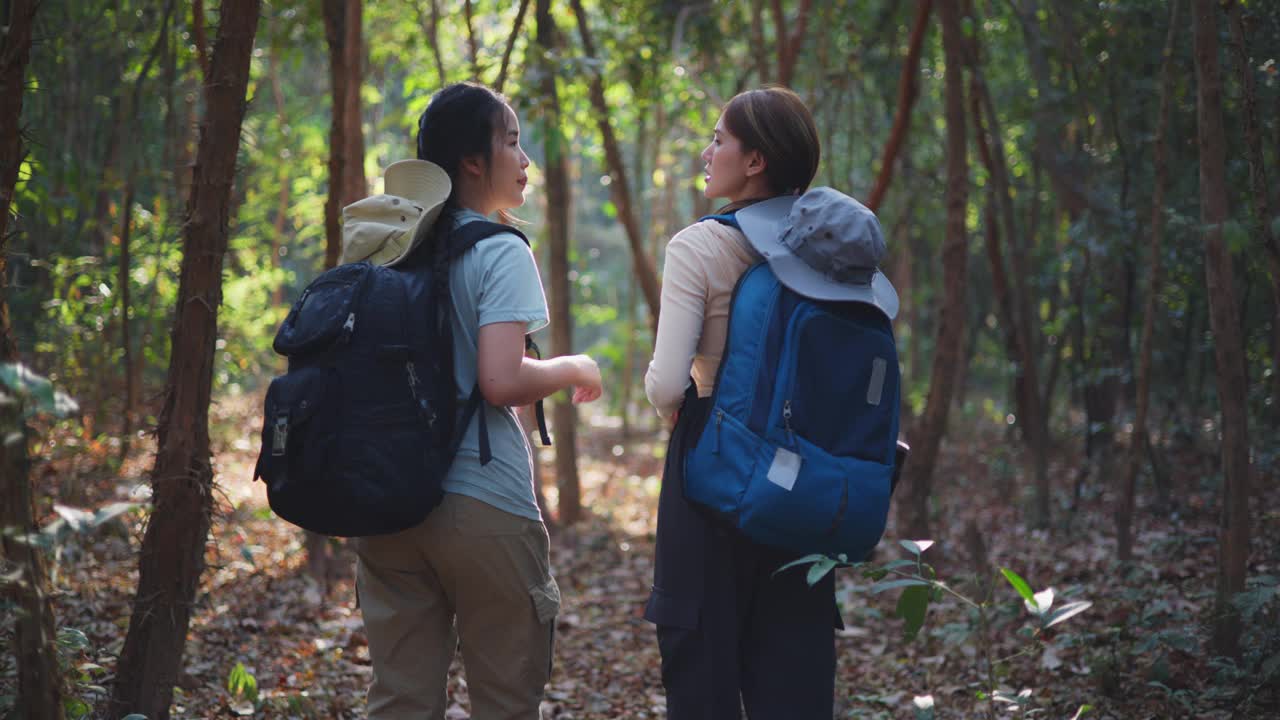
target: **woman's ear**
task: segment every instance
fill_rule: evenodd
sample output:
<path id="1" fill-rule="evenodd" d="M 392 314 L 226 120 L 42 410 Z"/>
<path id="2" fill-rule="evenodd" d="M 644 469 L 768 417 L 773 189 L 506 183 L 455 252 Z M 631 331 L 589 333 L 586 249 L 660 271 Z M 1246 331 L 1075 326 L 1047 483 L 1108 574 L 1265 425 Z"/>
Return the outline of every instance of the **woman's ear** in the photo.
<path id="1" fill-rule="evenodd" d="M 767 162 L 762 153 L 757 150 L 751 150 L 747 158 L 746 175 L 749 177 L 764 173 L 767 167 Z"/>
<path id="2" fill-rule="evenodd" d="M 463 172 L 478 177 L 484 177 L 486 166 L 484 158 L 480 153 L 475 155 L 463 157 L 460 162 L 460 167 Z"/>

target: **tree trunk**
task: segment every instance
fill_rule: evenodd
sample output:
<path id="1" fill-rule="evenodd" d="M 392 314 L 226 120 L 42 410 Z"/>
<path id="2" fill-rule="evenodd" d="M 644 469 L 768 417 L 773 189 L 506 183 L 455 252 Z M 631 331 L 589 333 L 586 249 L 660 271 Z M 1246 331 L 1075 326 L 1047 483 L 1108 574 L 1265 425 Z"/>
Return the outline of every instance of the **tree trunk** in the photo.
<path id="1" fill-rule="evenodd" d="M 133 428 L 132 421 L 135 408 L 136 390 L 134 384 L 132 342 L 130 317 L 131 299 L 130 287 L 132 207 L 134 202 L 134 183 L 131 178 L 127 183 L 122 214 L 120 240 L 120 254 L 117 279 L 117 289 L 120 299 L 120 340 L 123 353 L 122 362 L 125 389 L 123 407 L 119 457 L 122 461 L 129 452 Z"/>
<path id="2" fill-rule="evenodd" d="M 913 454 L 904 471 L 907 501 L 899 505 L 899 531 L 903 537 L 923 539 L 932 537 L 928 509 L 933 473 L 946 427 L 957 364 L 964 336 L 967 263 L 967 239 L 965 226 L 968 186 L 962 52 L 963 38 L 959 8 L 953 2 L 942 2 L 940 11 L 946 69 L 945 92 L 947 175 L 946 194 L 947 222 L 942 257 L 944 272 L 944 297 L 941 302 L 927 404 L 912 440 Z"/>
<path id="3" fill-rule="evenodd" d="M 26 153 L 22 140 L 21 115 L 25 86 L 25 71 L 29 62 L 33 26 L 37 3 L 33 0 L 13 0 L 11 4 L 6 4 L 9 16 L 1 19 L 7 27 L 7 32 L 0 36 L 0 131 L 0 298 L 5 297 L 8 277 L 7 260 L 8 225 L 19 171 Z M 13 339 L 7 302 L 0 302 L 0 358 L 17 359 L 16 344 Z"/>
<path id="4" fill-rule="evenodd" d="M 775 23 L 778 61 L 777 83 L 783 86 L 790 86 L 798 57 L 806 32 L 811 0 L 799 0 L 796 21 L 788 34 L 781 0 L 772 0 L 771 9 Z"/>
<path id="5" fill-rule="evenodd" d="M 547 209 L 549 272 L 551 303 L 551 354 L 555 356 L 572 354 L 571 286 L 569 280 L 569 238 L 570 196 L 568 158 L 568 144 L 562 132 L 561 115 L 555 72 L 548 61 L 541 72 L 542 119 L 547 185 Z M 555 397 L 553 413 L 554 420 L 559 520 L 565 526 L 577 523 L 581 515 L 580 487 L 576 461 L 576 410 L 566 392 Z M 555 50 L 556 31 L 551 14 L 550 0 L 537 0 L 535 8 L 536 20 L 536 40 L 545 58 L 549 58 Z"/>
<path id="6" fill-rule="evenodd" d="M 61 673 L 57 663 L 54 615 L 47 589 L 47 576 L 42 551 L 39 547 L 19 540 L 19 536 L 37 532 L 27 454 L 27 428 L 23 419 L 21 403 L 7 398 L 0 407 L 0 514 L 5 574 L 16 568 L 19 578 L 0 580 L 1 596 L 16 614 L 12 651 L 17 663 L 17 699 L 14 717 L 30 720 L 63 720 Z M 13 363 L 15 357 L 7 354 L 0 361 Z M 0 295 L 0 309 L 8 308 L 6 300 Z"/>
<path id="7" fill-rule="evenodd" d="M 47 593 L 47 576 L 41 551 L 31 544 L 16 541 L 16 536 L 37 531 L 31 490 L 27 452 L 27 431 L 20 403 L 10 401 L 0 404 L 0 526 L 6 571 L 15 566 L 22 574 L 15 580 L 0 581 L 4 600 L 17 609 L 12 649 L 17 665 L 17 697 L 14 716 L 40 720 L 62 720 L 63 716 L 61 676 L 57 663 L 53 609 Z M 37 3 L 32 0 L 14 0 L 3 8 L 9 12 L 0 21 L 8 29 L 0 38 L 0 138 L 0 362 L 17 362 L 17 351 L 10 324 L 7 297 L 7 260 L 8 222 L 19 170 L 25 154 L 21 134 L 20 120 Z"/>
<path id="8" fill-rule="evenodd" d="M 468 47 L 468 56 L 472 72 L 472 77 L 475 81 L 479 82 L 482 76 L 478 56 L 478 47 L 479 43 L 474 30 L 472 0 L 464 0 L 464 13 L 465 25 Z"/>
<path id="9" fill-rule="evenodd" d="M 329 192 L 325 207 L 326 242 L 325 268 L 336 267 L 341 253 L 341 236 L 340 219 L 342 207 L 364 196 L 363 181 L 362 149 L 363 141 L 348 137 L 353 130 L 359 133 L 359 73 L 352 74 L 351 57 L 361 57 L 358 48 L 360 7 L 359 0 L 325 0 L 323 5 L 326 36 L 329 49 L 332 104 L 329 149 Z M 357 45 L 356 49 L 351 48 L 353 36 Z M 353 19 L 357 27 L 352 28 Z"/>
<path id="10" fill-rule="evenodd" d="M 1233 282 L 1233 261 L 1223 237 L 1223 226 L 1228 217 L 1225 169 L 1225 134 L 1223 125 L 1216 3 L 1211 0 L 1193 0 L 1193 26 L 1197 88 L 1197 132 L 1200 161 L 1201 218 L 1205 245 L 1207 283 L 1221 419 L 1224 490 L 1220 529 L 1219 572 L 1217 582 L 1214 614 L 1213 647 L 1220 655 L 1239 656 L 1240 648 L 1241 618 L 1231 599 L 1245 588 L 1249 547 L 1249 450 L 1245 402 L 1247 386 L 1239 314 Z"/>
<path id="11" fill-rule="evenodd" d="M 591 70 L 589 88 L 590 100 L 603 141 L 607 165 L 611 181 L 609 186 L 612 199 L 627 235 L 635 271 L 649 309 L 651 330 L 656 332 L 659 309 L 660 288 L 656 270 L 652 260 L 645 252 L 643 239 L 633 209 L 628 177 L 621 151 L 610 122 L 609 109 L 605 98 L 602 74 L 597 70 Z M 585 53 L 589 58 L 598 58 L 581 0 L 570 0 L 578 25 Z"/>
<path id="12" fill-rule="evenodd" d="M 889 138 L 882 154 L 880 170 L 866 206 L 877 213 L 887 192 L 893 176 L 898 152 L 906 140 L 910 123 L 911 113 L 918 95 L 919 84 L 918 80 L 922 45 L 928 28 L 933 0 L 917 0 L 917 9 L 907 52 L 900 77 L 897 109 Z"/>
<path id="13" fill-rule="evenodd" d="M 342 69 L 345 75 L 343 102 L 343 151 L 345 156 L 342 177 L 342 206 L 356 202 L 368 195 L 368 184 L 364 166 L 365 150 L 363 135 L 361 90 L 363 81 L 365 57 L 362 28 L 362 0 L 346 0 L 344 26 L 345 37 L 342 45 Z"/>
<path id="14" fill-rule="evenodd" d="M 193 184 L 184 225 L 185 241 L 165 398 L 158 428 L 158 450 L 152 476 L 152 511 L 140 553 L 138 588 L 111 698 L 112 714 L 141 713 L 155 720 L 168 719 L 174 685 L 182 668 L 185 639 L 204 561 L 205 546 L 211 520 L 213 484 L 209 445 L 208 418 L 217 331 L 217 309 L 221 300 L 221 274 L 228 236 L 228 211 L 246 99 L 250 61 L 260 10 L 260 0 L 223 0 L 206 91 L 206 115 L 200 136 Z"/>
<path id="15" fill-rule="evenodd" d="M 192 32 L 194 49 L 201 72 L 202 79 L 207 82 L 210 76 L 210 68 L 207 47 L 207 39 L 205 27 L 205 13 L 203 0 L 192 0 Z"/>
<path id="16" fill-rule="evenodd" d="M 1253 207 L 1258 225 L 1257 236 L 1261 239 L 1269 273 L 1273 312 L 1271 320 L 1272 332 L 1272 359 L 1270 385 L 1271 406 L 1265 410 L 1272 427 L 1280 426 L 1280 241 L 1274 232 L 1272 223 L 1277 217 L 1273 209 L 1269 184 L 1263 159 L 1263 145 L 1257 107 L 1257 92 L 1254 70 L 1251 66 L 1240 3 L 1232 1 L 1229 5 L 1228 15 L 1233 49 L 1243 91 L 1243 118 Z"/>
<path id="17" fill-rule="evenodd" d="M 285 241 L 285 233 L 288 226 L 288 215 L 290 200 L 290 175 L 287 163 L 280 163 L 280 169 L 277 179 L 279 185 L 276 216 L 274 220 L 270 251 L 272 269 L 278 269 L 281 264 L 281 251 Z M 288 142 L 283 132 L 287 124 L 286 108 L 276 54 L 273 50 L 268 57 L 268 72 L 278 123 L 282 131 L 282 142 Z M 281 306 L 284 301 L 284 284 L 276 282 L 272 292 L 274 306 Z"/>
<path id="18" fill-rule="evenodd" d="M 1136 376 L 1135 417 L 1128 450 L 1122 492 L 1116 515 L 1118 559 L 1128 563 L 1132 558 L 1132 531 L 1137 477 L 1143 463 L 1147 434 L 1147 422 L 1152 355 L 1153 330 L 1157 299 L 1162 281 L 1162 256 L 1161 249 L 1165 211 L 1164 200 L 1168 174 L 1166 134 L 1168 130 L 1172 89 L 1171 65 L 1178 18 L 1178 0 L 1171 2 L 1169 27 L 1162 55 L 1158 118 L 1153 148 L 1154 173 L 1148 258 L 1150 276 L 1146 293 L 1139 359 Z"/>
<path id="19" fill-rule="evenodd" d="M 1023 278 L 1027 271 L 1021 253 L 1008 170 L 998 119 L 982 71 L 980 41 L 976 35 L 967 46 L 967 59 L 970 72 L 969 99 L 979 157 L 992 179 L 994 201 L 985 238 L 993 289 L 1000 312 L 1007 353 L 1015 368 L 1014 395 L 1018 427 L 1029 452 L 1035 492 L 1030 524 L 1037 528 L 1047 527 L 1050 519 L 1050 484 L 1048 472 L 1048 421 L 1040 386 L 1039 373 L 1031 315 L 1036 303 L 1030 296 Z M 999 228 L 1001 223 L 1011 251 L 1013 282 L 1006 269 Z"/>
<path id="20" fill-rule="evenodd" d="M 439 26 L 440 16 L 438 0 L 430 0 L 429 7 L 429 16 L 425 20 L 427 36 L 429 41 L 441 89 L 447 84 L 447 73 L 444 65 L 439 43 Z"/>
<path id="21" fill-rule="evenodd" d="M 520 34 L 524 18 L 526 14 L 529 0 L 520 0 L 520 4 L 502 56 L 498 73 L 493 86 L 495 92 L 502 93 L 508 72 L 510 60 L 516 41 Z"/>

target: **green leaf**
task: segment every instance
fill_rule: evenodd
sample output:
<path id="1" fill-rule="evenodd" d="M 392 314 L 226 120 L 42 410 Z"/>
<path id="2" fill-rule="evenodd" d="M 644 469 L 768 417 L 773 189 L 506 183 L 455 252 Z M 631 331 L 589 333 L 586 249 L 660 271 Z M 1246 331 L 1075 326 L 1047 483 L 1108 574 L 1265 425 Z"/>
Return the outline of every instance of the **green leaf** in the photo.
<path id="1" fill-rule="evenodd" d="M 82 532 L 94 527 L 94 513 L 80 509 L 55 503 L 54 508 L 55 512 L 65 521 L 70 530 L 74 532 Z"/>
<path id="2" fill-rule="evenodd" d="M 904 638 L 909 641 L 915 638 L 923 626 L 929 602 L 928 588 L 920 586 L 906 587 L 900 596 L 894 613 L 905 621 L 904 630 Z"/>
<path id="3" fill-rule="evenodd" d="M 1083 612 L 1092 606 L 1092 603 L 1088 601 L 1079 601 L 1065 605 L 1061 607 L 1046 618 L 1044 627 L 1048 628 L 1065 621 Z"/>
<path id="4" fill-rule="evenodd" d="M 871 588 L 871 594 L 877 594 L 889 590 L 902 587 L 908 588 L 913 587 L 927 586 L 931 583 L 925 580 L 917 578 L 902 578 L 878 583 Z"/>
<path id="5" fill-rule="evenodd" d="M 245 667 L 242 662 L 237 662 L 228 675 L 227 688 L 233 695 L 239 697 L 243 696 L 251 702 L 256 703 L 258 696 L 258 685 L 256 679 Z"/>
<path id="6" fill-rule="evenodd" d="M 92 522 L 92 527 L 98 527 L 121 515 L 126 514 L 142 507 L 140 503 L 124 502 L 116 502 L 98 509 L 93 515 Z"/>
<path id="7" fill-rule="evenodd" d="M 64 628 L 59 629 L 57 636 L 57 644 L 61 647 L 70 650 L 80 650 L 89 647 L 90 643 L 85 633 L 75 628 Z"/>
<path id="8" fill-rule="evenodd" d="M 814 586 L 826 576 L 830 571 L 836 567 L 838 561 L 828 557 L 824 557 L 812 565 L 807 573 L 806 580 L 809 586 Z"/>
<path id="9" fill-rule="evenodd" d="M 1013 587 L 1018 594 L 1027 602 L 1035 602 L 1034 594 L 1029 584 L 1013 571 L 1006 568 L 1001 568 L 1000 570 L 1004 577 Z"/>
<path id="10" fill-rule="evenodd" d="M 918 557 L 935 543 L 931 540 L 899 540 L 900 545 L 916 556 Z"/>
<path id="11" fill-rule="evenodd" d="M 32 404 L 27 409 L 27 416 L 43 413 L 59 417 L 65 417 L 78 412 L 79 408 L 75 401 L 64 393 L 55 391 L 51 382 L 20 363 L 0 363 L 0 383 L 7 387 L 19 397 L 29 400 Z"/>
<path id="12" fill-rule="evenodd" d="M 775 575 L 789 568 L 814 563 L 829 558 L 825 555 L 821 554 L 810 554 L 785 564 L 777 569 L 774 573 Z"/>

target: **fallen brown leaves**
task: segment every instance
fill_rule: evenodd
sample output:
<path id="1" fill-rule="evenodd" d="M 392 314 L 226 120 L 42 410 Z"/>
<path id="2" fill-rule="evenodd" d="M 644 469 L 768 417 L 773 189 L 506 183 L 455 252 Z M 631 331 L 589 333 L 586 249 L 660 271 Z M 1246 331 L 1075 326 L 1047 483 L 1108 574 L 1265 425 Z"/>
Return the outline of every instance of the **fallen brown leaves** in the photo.
<path id="1" fill-rule="evenodd" d="M 1138 563 L 1123 572 L 1113 561 L 1111 477 L 1091 480 L 1074 515 L 1062 503 L 1053 532 L 1030 532 L 1021 524 L 1017 462 L 994 429 L 948 443 L 938 470 L 935 514 L 939 545 L 928 553 L 950 585 L 975 598 L 980 592 L 964 530 L 971 520 L 981 535 L 991 567 L 1010 566 L 1039 590 L 1052 585 L 1061 598 L 1094 600 L 1095 606 L 1048 637 L 1030 638 L 1021 603 L 1001 579 L 990 586 L 995 597 L 991 635 L 999 685 L 1014 693 L 1027 687 L 1043 717 L 1071 718 L 1081 704 L 1093 705 L 1093 718 L 1263 717 L 1276 710 L 1274 691 L 1243 706 L 1238 696 L 1215 694 L 1214 670 L 1202 647 L 1216 564 L 1216 486 L 1200 480 L 1212 472 L 1210 456 L 1190 449 L 1178 450 L 1174 505 L 1157 515 L 1148 504 L 1139 519 Z M 221 403 L 223 427 L 216 457 L 218 509 L 174 708 L 174 717 L 360 718 L 370 674 L 368 650 L 355 600 L 350 553 L 339 547 L 340 573 L 327 595 L 307 576 L 300 532 L 269 514 L 262 487 L 251 482 L 253 399 Z M 653 628 L 640 617 L 651 580 L 655 510 L 663 448 L 661 435 L 647 431 L 628 441 L 603 421 L 580 434 L 585 523 L 553 531 L 552 562 L 564 596 L 557 627 L 556 665 L 543 705 L 544 719 L 664 718 L 665 705 Z M 868 579 L 841 570 L 838 594 L 847 628 L 838 634 L 837 717 L 912 718 L 914 696 L 932 694 L 938 718 L 985 717 L 987 677 L 971 611 L 946 598 L 932 606 L 924 631 L 914 643 L 904 643 L 893 611 L 896 592 L 870 595 Z M 67 649 L 69 665 L 82 668 L 74 695 L 101 706 L 124 635 L 136 579 L 136 558 L 144 517 L 139 512 L 117 528 L 78 540 L 60 558 L 56 592 L 59 627 L 84 633 L 83 647 Z M 140 446 L 118 472 L 105 472 L 83 446 L 47 453 L 35 470 L 41 498 L 60 497 L 73 485 L 78 506 L 90 507 L 144 494 L 150 449 Z M 1276 573 L 1280 528 L 1273 514 L 1259 520 L 1251 574 Z M 465 674 L 456 662 L 449 679 L 450 718 L 466 718 L 469 706 Z M 228 673 L 240 662 L 257 682 L 257 702 L 227 692 Z M 1059 497 L 1069 497 L 1075 447 L 1062 447 L 1053 470 Z M 552 451 L 540 450 L 549 502 L 555 503 Z M 876 557 L 881 561 L 902 558 L 892 526 Z M 0 696 L 12 693 L 14 666 L 8 653 L 0 666 Z M 1260 506 L 1274 508 L 1278 489 L 1268 484 L 1260 493 Z"/>

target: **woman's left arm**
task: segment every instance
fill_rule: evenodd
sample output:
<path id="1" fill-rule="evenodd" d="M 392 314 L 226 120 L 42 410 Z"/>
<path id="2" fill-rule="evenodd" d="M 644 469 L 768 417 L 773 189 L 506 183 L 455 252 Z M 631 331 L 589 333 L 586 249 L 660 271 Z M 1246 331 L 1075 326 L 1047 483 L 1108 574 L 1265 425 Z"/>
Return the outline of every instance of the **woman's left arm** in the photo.
<path id="1" fill-rule="evenodd" d="M 694 251 L 692 226 L 676 235 L 667 246 L 664 266 L 660 313 L 653 357 L 645 376 L 646 395 L 661 417 L 668 418 L 679 409 L 690 380 L 690 372 L 702 330 L 709 278 Z"/>

